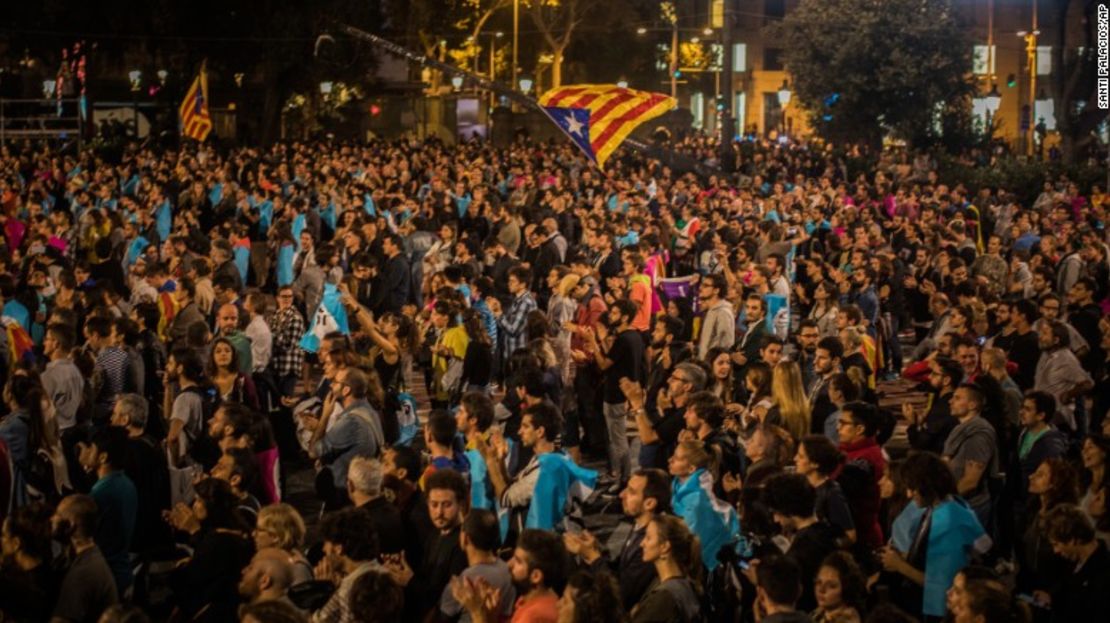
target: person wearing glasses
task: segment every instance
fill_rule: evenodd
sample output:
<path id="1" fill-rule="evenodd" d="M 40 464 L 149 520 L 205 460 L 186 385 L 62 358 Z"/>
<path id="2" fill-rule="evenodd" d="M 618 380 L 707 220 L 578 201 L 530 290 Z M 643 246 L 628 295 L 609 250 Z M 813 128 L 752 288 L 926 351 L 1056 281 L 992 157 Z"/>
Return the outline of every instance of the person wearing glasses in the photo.
<path id="1" fill-rule="evenodd" d="M 945 357 L 936 357 L 929 365 L 929 382 L 936 394 L 930 394 L 927 409 L 916 408 L 908 403 L 903 403 L 902 414 L 909 424 L 907 431 L 909 443 L 916 450 L 929 451 L 939 454 L 943 452 L 944 443 L 956 422 L 951 413 L 949 403 L 955 390 L 963 380 L 964 372 L 963 367 L 955 360 Z"/>
<path id="2" fill-rule="evenodd" d="M 882 448 L 876 439 L 879 415 L 875 406 L 869 403 L 857 401 L 843 404 L 838 420 L 839 449 L 845 456 L 845 467 L 841 468 L 838 477 L 843 477 L 850 470 L 853 483 L 857 475 L 862 486 L 852 499 L 852 517 L 859 543 L 871 549 L 881 546 L 883 538 L 879 520 L 880 498 L 879 483 L 887 467 Z"/>

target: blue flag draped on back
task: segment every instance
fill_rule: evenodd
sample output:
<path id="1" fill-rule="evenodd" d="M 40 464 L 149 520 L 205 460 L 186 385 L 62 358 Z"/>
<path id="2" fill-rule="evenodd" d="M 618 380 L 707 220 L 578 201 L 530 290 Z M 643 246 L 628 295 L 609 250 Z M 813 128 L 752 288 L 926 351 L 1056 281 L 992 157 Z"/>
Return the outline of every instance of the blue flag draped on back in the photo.
<path id="1" fill-rule="evenodd" d="M 168 240 L 172 229 L 172 210 L 168 199 L 165 199 L 156 209 L 155 217 L 156 219 L 156 230 L 160 239 L 163 241 Z"/>
<path id="2" fill-rule="evenodd" d="M 318 351 L 320 340 L 326 335 L 334 331 L 338 331 L 346 335 L 350 333 L 346 308 L 342 305 L 340 292 L 335 284 L 325 283 L 323 295 L 319 305 L 313 314 L 310 326 L 302 338 L 300 344 L 302 349 L 314 353 Z"/>
<path id="3" fill-rule="evenodd" d="M 926 554 L 922 612 L 927 616 L 943 616 L 946 611 L 946 591 L 950 587 L 957 572 L 967 566 L 973 552 L 984 553 L 990 548 L 991 543 L 973 510 L 961 498 L 954 498 L 940 504 L 932 509 Z"/>
<path id="4" fill-rule="evenodd" d="M 250 243 L 248 239 L 241 239 L 233 246 L 234 263 L 238 271 L 243 282 L 246 283 L 249 269 L 250 251 Z"/>
<path id="5" fill-rule="evenodd" d="M 551 452 L 537 456 L 539 472 L 525 523 L 526 528 L 552 530 L 562 523 L 569 502 L 573 500 L 581 501 L 588 497 L 596 485 L 598 472 L 580 467 L 564 454 Z"/>
<path id="6" fill-rule="evenodd" d="M 767 307 L 766 321 L 768 330 L 779 337 L 785 339 L 789 329 L 789 311 L 788 300 L 784 295 L 768 293 L 764 295 Z"/>
<path id="7" fill-rule="evenodd" d="M 150 243 L 143 236 L 138 236 L 129 244 L 126 259 L 127 266 L 130 266 L 134 264 L 138 258 L 149 245 Z"/>
<path id="8" fill-rule="evenodd" d="M 369 216 L 373 218 L 377 216 L 376 208 L 374 201 L 372 197 L 369 193 L 365 193 L 363 199 L 364 205 L 364 209 Z"/>
<path id="9" fill-rule="evenodd" d="M 215 183 L 209 192 L 208 196 L 213 208 L 219 204 L 223 196 L 223 187 L 222 183 Z"/>
<path id="10" fill-rule="evenodd" d="M 707 569 L 711 572 L 718 564 L 717 555 L 720 549 L 740 533 L 739 519 L 734 509 L 728 504 L 717 499 L 712 491 L 712 476 L 704 469 L 699 469 L 683 481 L 676 477 L 673 482 L 672 505 L 675 514 L 683 519 L 688 527 L 700 540 L 702 560 Z"/>
<path id="11" fill-rule="evenodd" d="M 258 208 L 259 212 L 259 225 L 261 233 L 265 234 L 271 226 L 273 218 L 273 202 L 267 199 L 259 204 Z"/>
<path id="12" fill-rule="evenodd" d="M 337 224 L 337 210 L 335 204 L 330 202 L 325 206 L 318 207 L 318 212 L 320 215 L 322 221 L 330 230 L 334 231 Z"/>
<path id="13" fill-rule="evenodd" d="M 131 174 L 133 175 L 121 184 L 121 193 L 124 195 L 134 196 L 136 194 L 140 180 L 139 176 L 136 174 Z"/>
<path id="14" fill-rule="evenodd" d="M 283 244 L 279 249 L 277 257 L 277 282 L 279 287 L 283 287 L 292 284 L 294 280 L 293 269 L 294 245 L 290 244 Z"/>

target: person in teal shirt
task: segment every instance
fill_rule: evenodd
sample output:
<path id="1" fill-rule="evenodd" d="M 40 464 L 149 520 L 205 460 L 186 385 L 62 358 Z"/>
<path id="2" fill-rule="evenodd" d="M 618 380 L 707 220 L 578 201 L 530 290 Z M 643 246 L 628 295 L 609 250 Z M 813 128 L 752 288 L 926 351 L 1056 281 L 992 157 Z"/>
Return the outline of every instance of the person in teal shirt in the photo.
<path id="1" fill-rule="evenodd" d="M 85 470 L 96 475 L 97 479 L 90 492 L 97 505 L 99 520 L 98 528 L 94 539 L 110 568 L 116 583 L 118 593 L 123 595 L 133 580 L 129 556 L 138 508 L 138 497 L 135 485 L 123 471 L 128 451 L 127 433 L 123 428 L 106 427 L 95 434 L 89 444 L 78 444 L 80 463 Z"/>
<path id="2" fill-rule="evenodd" d="M 908 521 L 900 516 L 894 523 L 902 538 L 896 538 L 882 551 L 881 561 L 885 570 L 903 575 L 913 584 L 921 588 L 921 602 L 898 604 L 929 620 L 938 620 L 946 614 L 946 594 L 957 573 L 971 562 L 973 556 L 987 553 L 992 543 L 973 511 L 966 502 L 957 496 L 956 479 L 948 465 L 937 454 L 922 452 L 909 456 L 902 465 L 901 472 L 907 491 L 913 500 L 903 512 Z"/>

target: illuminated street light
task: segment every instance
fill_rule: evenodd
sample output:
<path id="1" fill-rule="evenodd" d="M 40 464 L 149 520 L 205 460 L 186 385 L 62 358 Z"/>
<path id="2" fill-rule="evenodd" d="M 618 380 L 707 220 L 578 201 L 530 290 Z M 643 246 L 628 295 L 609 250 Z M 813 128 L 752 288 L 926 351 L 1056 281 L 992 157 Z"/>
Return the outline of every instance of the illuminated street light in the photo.
<path id="1" fill-rule="evenodd" d="M 1000 106 L 1001 95 L 998 90 L 996 85 L 992 85 L 992 89 L 985 97 L 985 103 L 987 111 L 992 118 L 997 112 Z"/>
<path id="2" fill-rule="evenodd" d="M 164 86 L 168 77 L 168 71 L 164 69 L 161 69 L 156 72 L 157 76 L 161 85 Z"/>
<path id="3" fill-rule="evenodd" d="M 788 105 L 792 97 L 792 93 L 786 80 L 785 79 L 777 94 L 779 104 L 784 107 Z"/>
<path id="4" fill-rule="evenodd" d="M 50 99 L 55 94 L 56 86 L 57 85 L 56 80 L 50 79 L 43 81 L 42 85 L 43 89 L 43 93 L 44 99 Z"/>
<path id="5" fill-rule="evenodd" d="M 534 83 L 531 77 L 526 75 L 519 78 L 518 82 L 519 88 L 522 93 L 526 95 L 530 92 L 532 88 Z"/>
<path id="6" fill-rule="evenodd" d="M 131 70 L 128 74 L 132 91 L 139 91 L 141 87 L 141 82 L 142 74 L 140 70 Z"/>
<path id="7" fill-rule="evenodd" d="M 451 78 L 451 83 L 454 91 L 458 91 L 462 88 L 464 80 L 461 75 L 453 75 Z"/>
<path id="8" fill-rule="evenodd" d="M 636 29 L 636 34 L 639 35 L 643 35 L 647 33 L 648 29 L 644 27 L 640 27 Z"/>
<path id="9" fill-rule="evenodd" d="M 617 83 L 616 83 L 618 87 L 623 88 L 628 88 L 629 83 L 628 83 L 627 79 L 626 79 L 622 77 Z"/>
<path id="10" fill-rule="evenodd" d="M 328 95 L 332 92 L 333 88 L 333 83 L 329 81 L 319 83 L 319 87 L 320 93 L 324 95 Z"/>

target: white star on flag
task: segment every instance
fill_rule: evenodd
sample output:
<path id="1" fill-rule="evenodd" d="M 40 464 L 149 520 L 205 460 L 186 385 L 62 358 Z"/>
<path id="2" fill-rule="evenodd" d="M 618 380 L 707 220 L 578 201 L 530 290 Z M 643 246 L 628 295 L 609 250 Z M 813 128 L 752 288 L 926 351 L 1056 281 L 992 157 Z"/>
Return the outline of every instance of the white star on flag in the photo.
<path id="1" fill-rule="evenodd" d="M 574 134 L 581 134 L 583 129 L 583 123 L 577 120 L 573 114 L 569 114 L 567 117 L 567 128 L 569 133 Z"/>

